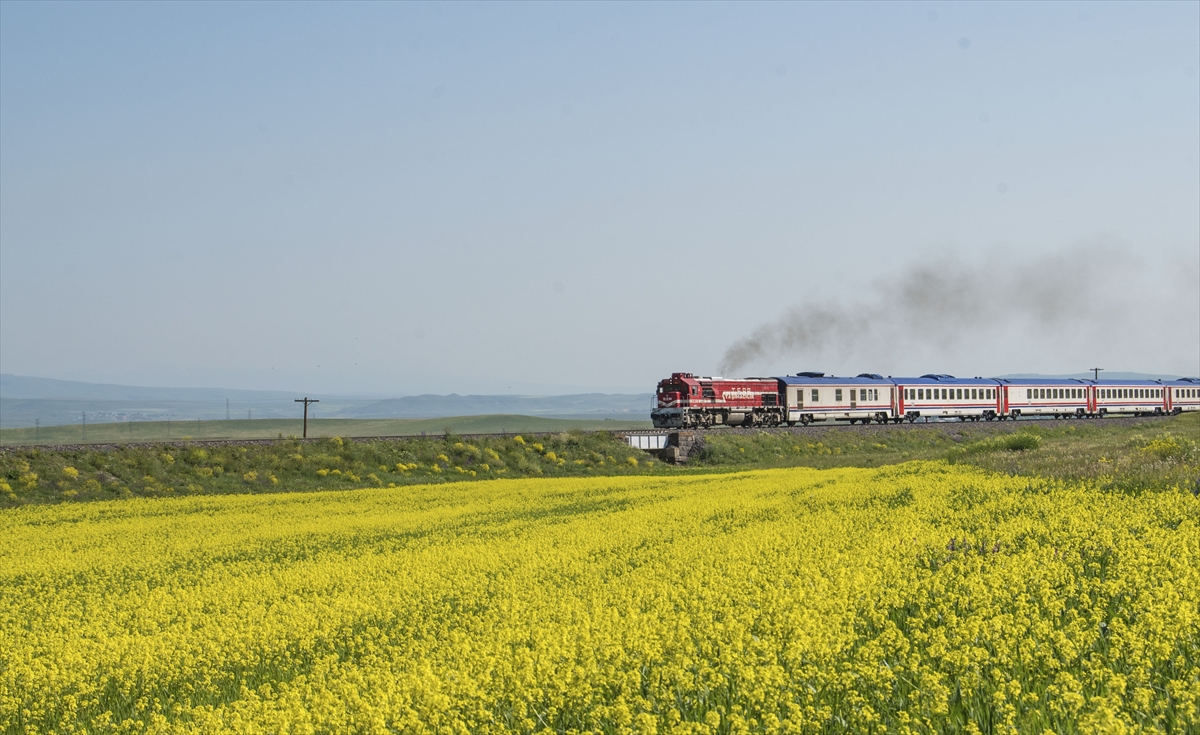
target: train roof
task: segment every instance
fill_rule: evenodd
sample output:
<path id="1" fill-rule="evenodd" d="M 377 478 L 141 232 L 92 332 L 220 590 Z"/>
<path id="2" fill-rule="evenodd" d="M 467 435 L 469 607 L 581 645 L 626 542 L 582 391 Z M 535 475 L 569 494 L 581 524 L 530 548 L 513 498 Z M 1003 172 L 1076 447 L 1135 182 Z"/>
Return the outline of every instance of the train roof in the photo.
<path id="1" fill-rule="evenodd" d="M 1183 386 L 1200 386 L 1200 378 L 1196 377 L 1182 377 L 1174 380 L 1164 380 L 1160 383 L 1164 385 Z"/>
<path id="2" fill-rule="evenodd" d="M 908 386 L 916 385 L 996 385 L 997 381 L 993 379 L 979 377 L 961 378 L 946 374 L 927 374 L 917 377 L 896 377 L 891 379 L 894 383 Z"/>
<path id="3" fill-rule="evenodd" d="M 892 384 L 891 380 L 880 375 L 869 373 L 863 373 L 853 377 L 828 375 L 820 372 L 802 372 L 794 375 L 781 376 L 774 378 L 788 385 L 871 385 Z"/>
<path id="4" fill-rule="evenodd" d="M 1047 378 L 1043 379 L 1031 378 L 999 378 L 994 379 L 1001 384 L 1019 386 L 1031 386 L 1035 385 L 1042 386 L 1048 385 L 1055 386 L 1062 386 L 1097 385 L 1096 381 L 1090 379 L 1062 378 Z M 1129 384 L 1136 383 L 1139 381 L 1128 381 L 1130 382 L 1118 381 L 1122 384 Z"/>

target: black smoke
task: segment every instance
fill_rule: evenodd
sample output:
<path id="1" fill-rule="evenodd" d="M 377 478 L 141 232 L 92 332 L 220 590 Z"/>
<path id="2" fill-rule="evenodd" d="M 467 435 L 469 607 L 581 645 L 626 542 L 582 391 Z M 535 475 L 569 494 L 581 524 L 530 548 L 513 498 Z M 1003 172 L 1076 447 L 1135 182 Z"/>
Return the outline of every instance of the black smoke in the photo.
<path id="1" fill-rule="evenodd" d="M 1098 245 L 1032 257 L 994 253 L 980 263 L 969 265 L 953 257 L 929 257 L 910 264 L 894 276 L 877 280 L 858 301 L 848 303 L 805 301 L 789 309 L 776 321 L 764 324 L 728 347 L 720 364 L 721 374 L 732 375 L 748 364 L 797 356 L 810 362 L 818 358 L 875 357 L 878 364 L 889 350 L 935 349 L 943 351 L 987 343 L 986 335 L 1018 333 L 1024 340 L 1067 341 L 1109 333 L 1134 336 L 1138 318 L 1155 318 L 1151 307 L 1163 304 L 1162 293 L 1147 295 L 1146 290 L 1168 288 L 1143 279 L 1144 264 L 1124 249 Z M 1178 303 L 1182 306 L 1196 300 L 1194 294 L 1183 294 Z"/>

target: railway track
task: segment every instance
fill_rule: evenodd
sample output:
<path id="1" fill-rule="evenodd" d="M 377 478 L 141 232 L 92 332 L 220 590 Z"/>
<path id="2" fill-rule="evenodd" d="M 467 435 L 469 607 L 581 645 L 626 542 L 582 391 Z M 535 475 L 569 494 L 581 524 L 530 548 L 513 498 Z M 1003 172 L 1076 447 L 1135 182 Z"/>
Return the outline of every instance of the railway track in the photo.
<path id="1" fill-rule="evenodd" d="M 1002 422 L 963 422 L 955 420 L 892 424 L 840 424 L 769 427 L 725 427 L 701 429 L 592 429 L 584 433 L 605 433 L 622 438 L 630 436 L 656 436 L 682 433 L 699 436 L 729 434 L 737 435 L 770 434 L 790 434 L 798 436 L 819 436 L 830 431 L 840 431 L 871 435 L 902 431 L 940 431 L 954 434 L 967 427 L 998 433 L 1010 433 L 1031 424 L 1055 425 L 1069 421 L 1046 418 L 1029 418 Z M 314 445 L 331 437 L 295 438 L 276 438 L 257 439 L 173 439 L 153 441 L 55 444 L 13 444 L 0 446 L 0 453 L 36 450 L 57 452 L 106 451 L 144 447 L 262 446 L 285 442 Z M 564 433 L 557 431 L 523 432 L 457 433 L 451 435 L 458 438 L 504 438 L 519 435 L 526 437 L 548 436 Z M 380 441 L 410 441 L 416 439 L 437 439 L 444 435 L 405 435 L 341 437 L 345 441 L 363 442 Z M 1119 417 L 1099 419 L 1105 425 L 1131 425 L 1170 417 L 1163 416 Z"/>

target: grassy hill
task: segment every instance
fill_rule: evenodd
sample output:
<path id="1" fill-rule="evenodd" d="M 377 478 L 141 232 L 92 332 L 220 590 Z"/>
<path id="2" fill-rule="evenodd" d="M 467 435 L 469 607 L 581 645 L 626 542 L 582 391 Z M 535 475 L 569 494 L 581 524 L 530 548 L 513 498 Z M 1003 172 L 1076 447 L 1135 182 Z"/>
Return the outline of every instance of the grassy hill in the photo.
<path id="1" fill-rule="evenodd" d="M 265 419 L 261 420 L 177 421 L 150 421 L 96 424 L 87 426 L 73 425 L 0 430 L 0 445 L 106 443 L 114 443 L 194 439 L 265 439 L 302 435 L 301 419 Z M 458 434 L 514 432 L 559 432 L 574 429 L 592 430 L 650 428 L 649 420 L 594 420 L 549 418 L 514 415 L 483 415 L 476 416 L 412 419 L 310 419 L 308 437 L 359 437 L 440 435 L 448 431 Z"/>

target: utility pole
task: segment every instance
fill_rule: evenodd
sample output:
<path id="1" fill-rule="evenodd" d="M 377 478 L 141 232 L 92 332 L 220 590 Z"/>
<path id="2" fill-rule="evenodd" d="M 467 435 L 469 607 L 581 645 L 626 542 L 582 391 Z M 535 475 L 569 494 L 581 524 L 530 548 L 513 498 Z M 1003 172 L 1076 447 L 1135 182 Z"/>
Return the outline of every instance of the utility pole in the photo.
<path id="1" fill-rule="evenodd" d="M 308 404 L 319 402 L 319 400 L 306 397 L 302 399 L 295 399 L 295 402 L 299 402 L 304 404 L 303 434 L 303 438 L 307 438 Z"/>
<path id="2" fill-rule="evenodd" d="M 1094 371 L 1094 378 L 1098 383 L 1098 373 L 1103 370 L 1105 369 L 1101 368 L 1097 368 L 1095 367 L 1090 369 Z"/>
<path id="3" fill-rule="evenodd" d="M 86 442 L 86 410 L 82 414 L 82 437 L 84 442 Z"/>
<path id="4" fill-rule="evenodd" d="M 229 400 L 227 397 L 226 402 L 226 421 L 230 421 L 230 407 Z"/>

